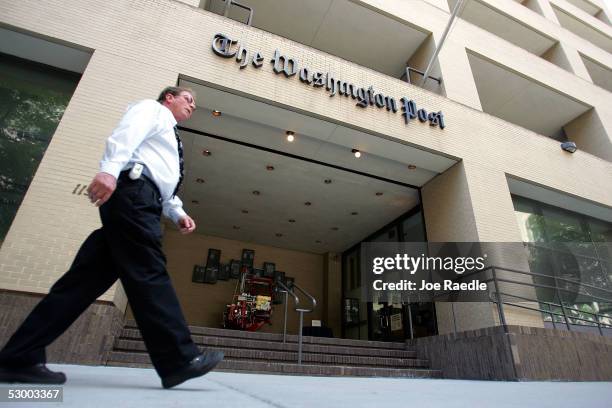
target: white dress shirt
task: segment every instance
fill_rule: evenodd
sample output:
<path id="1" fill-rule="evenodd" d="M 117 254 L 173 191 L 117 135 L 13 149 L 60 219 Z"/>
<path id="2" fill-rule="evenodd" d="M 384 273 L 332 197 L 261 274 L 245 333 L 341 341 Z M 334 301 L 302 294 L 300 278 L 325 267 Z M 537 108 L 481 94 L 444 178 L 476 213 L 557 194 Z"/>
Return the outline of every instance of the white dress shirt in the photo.
<path id="1" fill-rule="evenodd" d="M 170 110 L 155 100 L 144 100 L 130 105 L 116 128 L 108 139 L 103 157 L 100 163 L 100 171 L 110 174 L 117 178 L 122 170 L 132 167 L 134 163 L 142 163 L 147 167 L 161 194 L 164 215 L 178 224 L 178 220 L 186 214 L 182 207 L 183 203 L 178 196 L 172 196 L 180 176 L 178 148 L 174 128 L 177 123 Z"/>

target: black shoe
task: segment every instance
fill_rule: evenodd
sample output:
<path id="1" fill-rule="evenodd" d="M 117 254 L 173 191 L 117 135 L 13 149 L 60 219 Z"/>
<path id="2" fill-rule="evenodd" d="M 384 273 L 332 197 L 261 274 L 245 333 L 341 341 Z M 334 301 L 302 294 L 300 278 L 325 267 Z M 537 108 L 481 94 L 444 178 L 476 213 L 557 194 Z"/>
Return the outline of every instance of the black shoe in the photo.
<path id="1" fill-rule="evenodd" d="M 64 384 L 66 381 L 66 377 L 64 373 L 60 372 L 55 372 L 48 369 L 45 364 L 40 363 L 32 366 L 18 368 L 0 367 L 0 382 L 9 383 L 24 383 L 47 384 Z"/>
<path id="2" fill-rule="evenodd" d="M 182 383 L 187 380 L 193 378 L 205 375 L 214 368 L 217 364 L 223 360 L 224 353 L 219 351 L 206 351 L 193 359 L 187 366 L 173 374 L 161 379 L 164 388 L 170 388 Z"/>

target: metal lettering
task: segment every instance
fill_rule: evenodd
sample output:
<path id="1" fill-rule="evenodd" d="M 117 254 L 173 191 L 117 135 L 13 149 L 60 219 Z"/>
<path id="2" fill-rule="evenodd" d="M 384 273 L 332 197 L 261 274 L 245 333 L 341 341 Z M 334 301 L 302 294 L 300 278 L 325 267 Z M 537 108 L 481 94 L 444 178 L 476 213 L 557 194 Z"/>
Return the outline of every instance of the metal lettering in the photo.
<path id="1" fill-rule="evenodd" d="M 240 64 L 238 68 L 243 69 L 247 66 L 248 62 L 247 55 L 247 51 L 244 47 L 240 46 L 236 55 L 236 61 L 241 63 Z"/>
<path id="2" fill-rule="evenodd" d="M 402 104 L 402 115 L 405 119 L 405 123 L 408 124 L 411 119 L 415 119 L 417 117 L 416 108 L 416 103 L 412 100 L 410 100 L 404 97 L 403 96 L 400 100 Z"/>
<path id="3" fill-rule="evenodd" d="M 392 112 L 395 113 L 397 112 L 397 108 L 395 99 L 392 97 L 386 96 L 385 99 L 385 105 L 387 110 Z"/>
<path id="4" fill-rule="evenodd" d="M 258 68 L 262 67 L 264 59 L 263 55 L 259 52 L 256 52 L 253 57 L 252 60 L 252 64 L 257 68 Z"/>
<path id="5" fill-rule="evenodd" d="M 368 102 L 370 106 L 374 104 L 374 91 L 373 86 L 370 86 L 367 91 Z"/>
<path id="6" fill-rule="evenodd" d="M 319 72 L 316 72 L 313 76 L 313 86 L 316 87 L 321 87 L 325 85 L 324 78 L 324 74 Z"/>
<path id="7" fill-rule="evenodd" d="M 380 108 L 384 107 L 385 105 L 384 95 L 382 94 L 376 94 L 374 98 L 375 100 L 376 106 Z"/>
<path id="8" fill-rule="evenodd" d="M 443 113 L 440 111 L 436 113 L 429 113 L 428 117 L 429 123 L 430 121 L 430 126 L 438 126 L 442 129 L 446 128 L 445 127 L 444 117 Z"/>
<path id="9" fill-rule="evenodd" d="M 297 61 L 291 58 L 281 55 L 279 50 L 275 50 L 274 56 L 271 61 L 273 65 L 273 69 L 276 74 L 283 72 L 287 78 L 296 74 L 298 70 L 298 66 Z"/>
<path id="10" fill-rule="evenodd" d="M 417 115 L 420 122 L 426 122 L 428 119 L 428 115 L 426 110 L 424 109 L 420 109 L 417 111 Z"/>
<path id="11" fill-rule="evenodd" d="M 304 83 L 311 84 L 312 82 L 312 78 L 310 78 L 309 69 L 307 68 L 303 68 L 300 70 L 299 77 L 300 81 Z"/>
<path id="12" fill-rule="evenodd" d="M 235 44 L 238 42 L 236 40 L 232 40 L 228 37 L 221 33 L 217 33 L 214 37 L 212 44 L 212 49 L 215 54 L 222 57 L 226 58 L 230 58 L 234 56 L 237 52 L 231 50 L 233 44 Z"/>
<path id="13" fill-rule="evenodd" d="M 334 78 L 329 75 L 329 74 L 330 73 L 326 74 L 326 90 L 330 92 L 330 95 L 328 96 L 333 97 L 336 93 L 336 83 Z"/>
<path id="14" fill-rule="evenodd" d="M 368 105 L 368 97 L 365 88 L 359 88 L 357 92 L 357 99 L 358 101 L 357 106 L 362 107 L 367 107 Z"/>
<path id="15" fill-rule="evenodd" d="M 347 98 L 350 94 L 349 89 L 349 87 L 352 87 L 352 85 L 348 83 L 338 80 L 337 83 L 338 93 L 341 95 L 347 96 Z"/>

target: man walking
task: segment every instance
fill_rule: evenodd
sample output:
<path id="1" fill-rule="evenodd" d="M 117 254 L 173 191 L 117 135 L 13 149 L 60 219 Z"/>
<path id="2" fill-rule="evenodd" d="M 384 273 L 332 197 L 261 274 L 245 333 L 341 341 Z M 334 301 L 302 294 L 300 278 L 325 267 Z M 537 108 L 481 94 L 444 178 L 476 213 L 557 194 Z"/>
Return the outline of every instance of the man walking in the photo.
<path id="1" fill-rule="evenodd" d="M 102 227 L 91 234 L 81 246 L 70 269 L 53 285 L 49 292 L 34 309 L 0 352 L 0 382 L 12 382 L 62 384 L 67 380 L 63 373 L 53 372 L 46 367 L 45 348 L 64 332 L 92 302 L 110 288 L 117 279 L 121 280 L 153 364 L 166 389 L 211 371 L 223 358 L 223 352 L 207 351 L 201 354 L 192 340 L 173 287 L 165 267 L 166 260 L 161 248 L 161 213 L 171 219 L 185 235 L 196 229 L 195 221 L 184 212 L 181 200 L 175 195 L 183 179 L 183 149 L 176 127 L 177 122 L 189 119 L 196 107 L 193 92 L 188 88 L 168 87 L 161 92 L 158 100 L 143 100 L 131 106 L 107 141 L 99 172 L 90 183 L 88 194 L 91 202 L 99 206 Z"/>

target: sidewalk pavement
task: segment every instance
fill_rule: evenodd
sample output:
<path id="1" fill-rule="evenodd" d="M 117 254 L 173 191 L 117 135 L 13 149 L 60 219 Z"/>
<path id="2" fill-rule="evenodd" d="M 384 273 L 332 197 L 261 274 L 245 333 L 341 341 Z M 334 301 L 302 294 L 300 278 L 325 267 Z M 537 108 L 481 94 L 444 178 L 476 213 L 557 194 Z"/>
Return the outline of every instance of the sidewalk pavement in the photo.
<path id="1" fill-rule="evenodd" d="M 136 407 L 291 408 L 303 408 L 418 407 L 471 408 L 480 407 L 561 408 L 565 407 L 608 408 L 612 406 L 612 382 L 512 382 L 424 379 L 366 378 L 288 376 L 221 372 L 213 372 L 203 377 L 191 380 L 169 390 L 161 388 L 160 380 L 152 369 L 125 368 L 100 366 L 96 367 L 76 365 L 49 365 L 50 369 L 64 371 L 68 377 L 67 383 L 63 385 L 63 403 L 38 402 L 0 402 L 1 407 L 72 407 L 76 408 L 95 407 L 113 408 Z M 8 388 L 11 384 L 0 384 L 0 388 Z"/>

